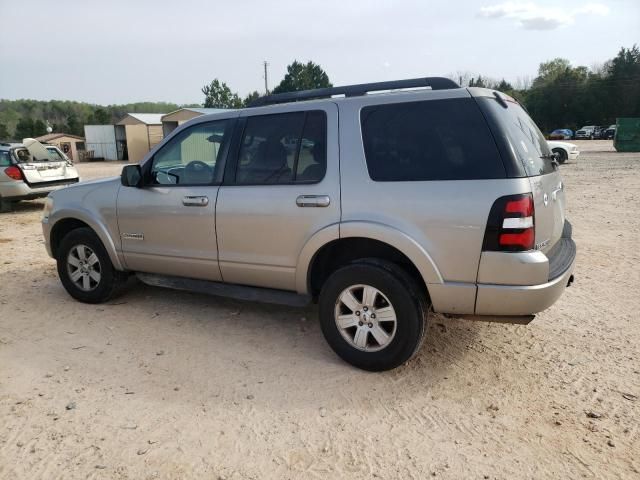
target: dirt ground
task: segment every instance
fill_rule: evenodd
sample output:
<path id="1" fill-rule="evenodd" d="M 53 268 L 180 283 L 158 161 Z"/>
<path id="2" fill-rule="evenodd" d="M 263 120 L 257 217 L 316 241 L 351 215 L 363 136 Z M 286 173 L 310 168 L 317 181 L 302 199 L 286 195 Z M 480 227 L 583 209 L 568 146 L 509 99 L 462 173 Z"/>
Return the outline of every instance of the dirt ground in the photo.
<path id="1" fill-rule="evenodd" d="M 14 213 L 0 216 L 0 479 L 137 479 L 170 478 L 253 479 L 374 478 L 396 479 L 640 478 L 640 154 L 617 154 L 607 141 L 577 142 L 583 151 L 577 163 L 562 166 L 569 201 L 568 210 L 579 252 L 575 282 L 559 302 L 527 326 L 492 324 L 432 317 L 425 345 L 414 360 L 391 372 L 376 374 L 359 371 L 338 360 L 322 338 L 315 310 L 261 305 L 134 285 L 126 295 L 106 305 L 85 305 L 70 299 L 57 279 L 54 262 L 45 254 L 39 221 L 42 202 L 23 202 Z M 80 164 L 84 178 L 119 174 L 120 164 Z"/>

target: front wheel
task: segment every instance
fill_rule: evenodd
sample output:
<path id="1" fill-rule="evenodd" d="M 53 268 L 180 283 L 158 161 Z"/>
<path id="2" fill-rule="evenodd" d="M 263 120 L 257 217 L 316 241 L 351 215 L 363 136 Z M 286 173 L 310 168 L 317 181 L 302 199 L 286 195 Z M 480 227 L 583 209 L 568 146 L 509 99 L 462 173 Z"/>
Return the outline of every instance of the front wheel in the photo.
<path id="1" fill-rule="evenodd" d="M 375 259 L 365 259 L 341 268 L 332 274 L 323 286 L 320 296 L 320 320 L 323 333 L 331 348 L 345 361 L 361 369 L 372 371 L 381 371 L 395 368 L 410 359 L 417 351 L 422 343 L 425 334 L 428 306 L 425 294 L 403 269 L 392 263 Z"/>
<path id="2" fill-rule="evenodd" d="M 67 291 L 74 299 L 87 303 L 102 303 L 113 297 L 124 283 L 126 279 L 126 274 L 115 269 L 104 246 L 94 231 L 89 228 L 80 228 L 71 231 L 63 238 L 57 253 L 57 267 L 59 278 Z"/>

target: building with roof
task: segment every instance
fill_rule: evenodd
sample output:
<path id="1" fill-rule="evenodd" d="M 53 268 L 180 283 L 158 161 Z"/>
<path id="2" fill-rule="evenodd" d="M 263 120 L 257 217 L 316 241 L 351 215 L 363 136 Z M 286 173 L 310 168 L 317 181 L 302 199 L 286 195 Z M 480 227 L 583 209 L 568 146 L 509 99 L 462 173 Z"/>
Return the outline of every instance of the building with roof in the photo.
<path id="1" fill-rule="evenodd" d="M 124 138 L 126 138 L 126 153 L 125 158 L 132 162 L 138 162 L 156 145 L 162 140 L 163 136 L 162 122 L 161 120 L 164 114 L 136 113 L 127 113 L 116 125 L 116 132 L 119 126 L 124 126 Z"/>
<path id="2" fill-rule="evenodd" d="M 166 137 L 181 124 L 187 121 L 202 115 L 226 111 L 224 109 L 210 108 L 186 107 L 185 108 L 181 108 L 165 115 L 161 118 L 163 134 Z"/>
<path id="3" fill-rule="evenodd" d="M 83 159 L 85 148 L 85 138 L 79 136 L 63 133 L 50 133 L 35 138 L 40 142 L 54 145 L 66 154 L 72 161 L 78 161 Z"/>

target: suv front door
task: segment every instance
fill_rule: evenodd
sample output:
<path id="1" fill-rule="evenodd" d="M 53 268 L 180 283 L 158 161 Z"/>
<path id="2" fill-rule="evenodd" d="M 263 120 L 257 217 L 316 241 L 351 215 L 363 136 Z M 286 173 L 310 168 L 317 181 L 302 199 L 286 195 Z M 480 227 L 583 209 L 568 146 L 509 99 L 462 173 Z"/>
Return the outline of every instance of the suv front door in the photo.
<path id="1" fill-rule="evenodd" d="M 124 260 L 128 268 L 136 271 L 220 281 L 215 225 L 215 205 L 231 135 L 236 119 L 225 119 L 196 124 L 177 133 L 164 144 L 143 167 L 143 184 L 141 188 L 120 187 L 117 201 L 117 214 Z"/>
<path id="2" fill-rule="evenodd" d="M 231 149 L 224 182 L 219 191 L 216 213 L 216 222 L 220 269 L 225 282 L 290 290 L 296 290 L 296 268 L 301 251 L 308 240 L 317 232 L 328 226 L 335 226 L 334 236 L 338 238 L 338 226 L 340 219 L 340 192 L 338 132 L 338 110 L 334 103 L 311 109 L 307 106 L 270 107 L 243 111 L 239 120 L 238 135 Z"/>

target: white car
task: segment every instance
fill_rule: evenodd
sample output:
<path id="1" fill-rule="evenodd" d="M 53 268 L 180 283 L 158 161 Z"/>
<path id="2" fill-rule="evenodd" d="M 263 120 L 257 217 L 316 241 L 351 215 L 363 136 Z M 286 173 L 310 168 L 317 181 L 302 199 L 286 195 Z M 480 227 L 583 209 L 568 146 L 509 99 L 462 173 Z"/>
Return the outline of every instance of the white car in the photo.
<path id="1" fill-rule="evenodd" d="M 43 145 L 34 139 L 28 138 L 21 144 L 0 143 L 0 212 L 10 212 L 14 203 L 23 200 L 28 200 L 47 196 L 52 191 L 63 188 L 80 180 L 78 173 L 70 159 L 54 145 Z"/>
<path id="2" fill-rule="evenodd" d="M 554 153 L 558 154 L 558 162 L 561 164 L 565 163 L 568 160 L 575 161 L 579 155 L 578 147 L 574 144 L 566 142 L 558 141 L 548 141 L 549 149 Z"/>

